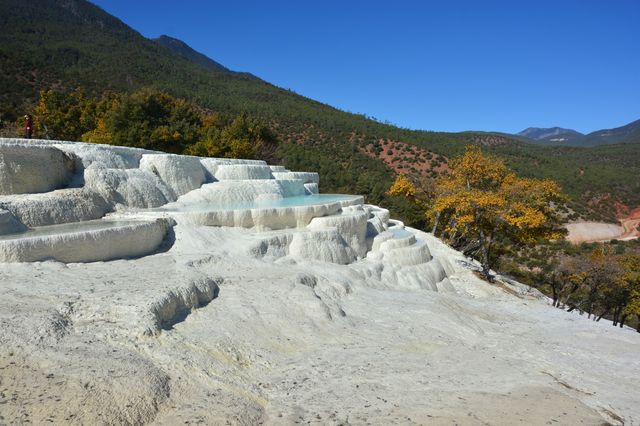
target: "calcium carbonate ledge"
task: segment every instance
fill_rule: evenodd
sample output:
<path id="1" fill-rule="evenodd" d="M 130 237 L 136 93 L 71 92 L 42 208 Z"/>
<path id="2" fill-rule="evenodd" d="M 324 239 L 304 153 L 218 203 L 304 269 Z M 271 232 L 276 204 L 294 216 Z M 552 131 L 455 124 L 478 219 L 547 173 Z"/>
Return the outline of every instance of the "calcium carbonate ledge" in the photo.
<path id="1" fill-rule="evenodd" d="M 65 263 L 104 261 L 116 259 L 140 257 L 152 253 L 158 249 L 173 224 L 172 220 L 164 219 L 158 219 L 151 221 L 126 221 L 98 220 L 62 225 L 56 225 L 41 227 L 22 233 L 0 236 L 0 262 L 31 262 L 49 260 L 54 260 Z"/>
<path id="2" fill-rule="evenodd" d="M 320 202 L 313 204 L 287 205 L 287 198 L 280 200 L 284 205 L 272 205 L 262 206 L 258 203 L 255 207 L 249 206 L 238 208 L 218 206 L 213 204 L 208 207 L 183 205 L 175 208 L 163 208 L 144 211 L 135 214 L 147 217 L 170 217 L 181 223 L 186 223 L 194 225 L 254 228 L 258 231 L 263 231 L 306 227 L 313 218 L 337 214 L 343 207 L 362 204 L 364 200 L 362 196 L 341 196 L 339 200 Z"/>

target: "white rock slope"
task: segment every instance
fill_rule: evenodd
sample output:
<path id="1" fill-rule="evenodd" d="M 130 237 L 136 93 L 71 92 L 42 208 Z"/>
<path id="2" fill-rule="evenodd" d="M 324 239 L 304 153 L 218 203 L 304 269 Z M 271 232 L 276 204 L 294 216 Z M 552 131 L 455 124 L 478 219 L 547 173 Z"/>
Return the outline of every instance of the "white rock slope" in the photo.
<path id="1" fill-rule="evenodd" d="M 67 424 L 381 424 L 639 424 L 640 398 L 638 392 L 640 336 L 632 330 L 615 328 L 549 307 L 543 298 L 513 296 L 476 278 L 475 264 L 431 236 L 390 219 L 387 209 L 364 204 L 361 197 L 318 194 L 318 174 L 294 172 L 257 161 L 184 157 L 125 148 L 67 142 L 0 140 L 0 174 L 3 193 L 0 197 L 0 424 L 42 423 Z M 40 158 L 49 158 L 55 170 L 43 171 Z M 38 187 L 30 183 L 41 178 L 47 181 Z"/>

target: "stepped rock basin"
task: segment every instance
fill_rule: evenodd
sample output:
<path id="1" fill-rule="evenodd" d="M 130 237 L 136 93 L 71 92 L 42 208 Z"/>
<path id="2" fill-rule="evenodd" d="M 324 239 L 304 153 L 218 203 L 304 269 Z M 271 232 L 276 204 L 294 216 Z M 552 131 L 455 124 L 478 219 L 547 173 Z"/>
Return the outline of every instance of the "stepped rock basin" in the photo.
<path id="1" fill-rule="evenodd" d="M 308 225 L 313 218 L 331 215 L 339 213 L 343 207 L 362 204 L 364 200 L 362 196 L 358 196 L 338 194 L 311 194 L 272 199 L 236 202 L 227 204 L 211 202 L 177 203 L 172 203 L 165 206 L 141 212 L 140 214 L 153 217 L 160 216 L 168 216 L 173 217 L 180 222 L 186 222 L 197 225 L 254 228 L 259 231 L 289 228 L 300 228 Z"/>
<path id="2" fill-rule="evenodd" d="M 21 233 L 16 233 L 0 236 L 0 261 L 9 262 L 30 262 L 46 260 L 55 260 L 66 263 L 73 262 L 88 262 L 137 257 L 148 254 L 156 250 L 164 239 L 170 226 L 170 222 L 164 218 L 151 221 L 117 220 L 96 220 L 45 226 L 33 228 Z"/>
<path id="3" fill-rule="evenodd" d="M 363 203 L 363 197 L 355 195 L 335 194 L 312 194 L 306 195 L 295 196 L 278 199 L 253 201 L 214 205 L 210 203 L 196 203 L 181 205 L 169 205 L 155 209 L 153 211 L 171 212 L 213 210 L 237 210 L 296 207 L 338 203 L 342 206 L 361 204 Z"/>

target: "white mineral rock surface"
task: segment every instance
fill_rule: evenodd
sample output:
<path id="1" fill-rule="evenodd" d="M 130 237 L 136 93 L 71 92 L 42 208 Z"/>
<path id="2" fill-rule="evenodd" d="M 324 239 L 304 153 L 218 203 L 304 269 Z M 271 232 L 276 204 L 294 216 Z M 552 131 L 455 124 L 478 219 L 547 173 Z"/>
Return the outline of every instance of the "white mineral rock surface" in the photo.
<path id="1" fill-rule="evenodd" d="M 544 297 L 516 283 L 506 292 L 475 277 L 476 265 L 432 236 L 390 219 L 388 210 L 364 204 L 361 198 L 307 195 L 310 182 L 317 189 L 317 174 L 293 172 L 261 162 L 174 156 L 126 148 L 66 142 L 0 140 L 0 182 L 5 193 L 0 201 L 0 423 L 105 424 L 289 424 L 300 423 L 325 424 L 638 424 L 640 420 L 640 334 L 551 308 Z M 23 176 L 15 170 L 26 170 L 38 177 Z"/>

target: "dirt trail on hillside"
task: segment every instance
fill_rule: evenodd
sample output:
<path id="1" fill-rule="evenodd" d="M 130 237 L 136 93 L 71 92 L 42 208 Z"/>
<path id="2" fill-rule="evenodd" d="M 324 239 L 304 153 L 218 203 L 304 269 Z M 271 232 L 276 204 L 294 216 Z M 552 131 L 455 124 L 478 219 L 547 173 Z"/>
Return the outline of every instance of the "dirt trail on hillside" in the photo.
<path id="1" fill-rule="evenodd" d="M 640 237 L 640 233 L 639 229 L 640 223 L 640 207 L 630 212 L 629 216 L 620 220 L 620 225 L 615 224 L 595 222 L 578 222 L 567 224 L 566 227 L 569 232 L 567 239 L 574 244 L 578 244 L 584 242 L 606 242 L 614 239 L 623 240 L 627 240 Z"/>
<path id="2" fill-rule="evenodd" d="M 630 212 L 628 217 L 624 219 L 621 219 L 621 224 L 625 231 L 620 239 L 627 239 L 636 238 L 640 237 L 640 208 L 637 208 Z"/>

